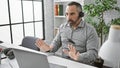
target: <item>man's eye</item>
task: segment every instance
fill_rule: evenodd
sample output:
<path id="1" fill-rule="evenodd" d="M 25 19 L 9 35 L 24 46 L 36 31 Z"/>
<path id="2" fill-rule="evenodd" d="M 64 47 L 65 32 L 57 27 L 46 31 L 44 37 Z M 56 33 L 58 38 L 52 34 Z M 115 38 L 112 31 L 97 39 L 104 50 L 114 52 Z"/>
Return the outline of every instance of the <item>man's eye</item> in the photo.
<path id="1" fill-rule="evenodd" d="M 69 14 L 72 15 L 74 15 L 74 13 Z"/>
<path id="2" fill-rule="evenodd" d="M 67 16 L 69 14 L 67 13 L 64 15 Z"/>

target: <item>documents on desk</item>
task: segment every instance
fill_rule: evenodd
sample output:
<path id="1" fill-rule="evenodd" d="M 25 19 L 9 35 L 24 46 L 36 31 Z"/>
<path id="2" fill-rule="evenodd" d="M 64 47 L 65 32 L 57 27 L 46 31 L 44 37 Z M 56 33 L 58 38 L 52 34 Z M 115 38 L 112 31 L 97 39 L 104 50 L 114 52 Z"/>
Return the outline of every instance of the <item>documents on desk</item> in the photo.
<path id="1" fill-rule="evenodd" d="M 2 43 L 1 45 L 0 43 L 0 46 L 7 48 L 11 48 L 15 49 L 13 48 L 18 49 L 25 51 L 29 51 L 34 53 L 47 55 L 48 61 L 50 63 L 52 63 L 65 66 L 68 68 L 98 68 L 96 67 L 95 67 L 81 63 L 77 62 L 67 59 L 56 56 L 52 55 L 50 55 L 47 53 L 45 53 L 37 51 L 30 49 L 24 47 L 11 44 Z M 2 67 L 3 68 L 12 68 L 10 66 L 6 66 L 6 65 L 1 63 L 0 68 Z M 12 61 L 12 65 L 18 65 L 17 64 L 17 63 L 15 59 L 13 60 L 9 60 Z M 16 66 L 13 66 L 13 68 L 19 68 L 21 67 Z M 4 62 L 5 62 L 5 61 L 4 60 Z M 14 63 L 15 64 L 13 64 L 13 63 Z M 35 68 L 35 67 L 34 66 L 34 68 Z"/>

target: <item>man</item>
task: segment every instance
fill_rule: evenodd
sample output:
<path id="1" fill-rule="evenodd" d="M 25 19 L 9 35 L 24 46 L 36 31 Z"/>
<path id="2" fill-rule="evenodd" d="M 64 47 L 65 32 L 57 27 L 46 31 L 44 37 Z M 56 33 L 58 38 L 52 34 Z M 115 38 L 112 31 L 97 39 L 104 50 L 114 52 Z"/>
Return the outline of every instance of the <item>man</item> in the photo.
<path id="1" fill-rule="evenodd" d="M 68 4 L 66 8 L 65 17 L 66 15 L 67 22 L 61 25 L 59 29 L 59 31 L 54 39 L 51 44 L 51 45 L 46 44 L 43 40 L 39 39 L 36 42 L 37 47 L 41 48 L 39 49 L 46 52 L 48 51 L 55 52 L 62 46 L 62 56 L 66 58 L 67 58 L 80 62 L 84 63 L 89 64 L 93 63 L 96 58 L 97 58 L 98 54 L 98 37 L 96 32 L 94 28 L 95 27 L 93 27 L 87 23 L 85 23 L 82 19 L 82 18 L 84 15 L 84 13 L 82 11 L 82 7 L 79 3 L 75 2 L 72 2 L 68 3 Z"/>

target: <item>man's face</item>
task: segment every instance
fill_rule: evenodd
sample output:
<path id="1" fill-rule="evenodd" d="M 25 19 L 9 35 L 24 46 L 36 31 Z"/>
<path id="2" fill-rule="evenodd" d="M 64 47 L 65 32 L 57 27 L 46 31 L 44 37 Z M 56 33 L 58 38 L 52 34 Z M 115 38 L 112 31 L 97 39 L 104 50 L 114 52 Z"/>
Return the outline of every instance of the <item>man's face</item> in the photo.
<path id="1" fill-rule="evenodd" d="M 76 24 L 77 21 L 79 16 L 79 13 L 76 6 L 74 5 L 70 6 L 67 6 L 65 16 L 66 14 L 66 17 L 67 21 L 71 24 Z"/>

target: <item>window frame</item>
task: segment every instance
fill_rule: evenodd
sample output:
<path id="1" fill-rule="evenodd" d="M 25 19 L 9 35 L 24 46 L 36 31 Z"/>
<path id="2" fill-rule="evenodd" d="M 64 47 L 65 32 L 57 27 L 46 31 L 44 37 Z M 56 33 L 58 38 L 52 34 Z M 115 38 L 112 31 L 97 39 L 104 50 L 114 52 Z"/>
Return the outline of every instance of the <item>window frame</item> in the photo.
<path id="1" fill-rule="evenodd" d="M 13 39 L 14 41 L 13 37 L 13 33 L 12 28 L 13 25 L 18 25 L 22 24 L 23 26 L 23 37 L 28 36 L 26 35 L 25 34 L 25 25 L 28 24 L 32 23 L 33 24 L 33 28 L 34 32 L 33 30 L 34 34 L 33 36 L 36 37 L 35 30 L 36 32 L 35 28 L 35 24 L 38 23 L 42 23 L 43 27 L 42 25 L 43 29 L 42 27 L 42 37 L 43 35 L 42 39 L 45 39 L 45 27 L 44 23 L 45 25 L 44 20 L 45 20 L 44 17 L 44 0 L 19 0 L 17 1 L 21 1 L 21 7 L 22 17 L 22 21 L 20 22 L 16 22 L 12 23 L 11 20 L 11 12 L 10 8 L 11 8 L 10 4 L 10 0 L 5 1 L 7 2 L 7 7 L 8 9 L 7 8 L 8 12 L 7 10 L 8 14 L 9 23 L 7 24 L 2 23 L 4 24 L 0 24 L 0 27 L 8 26 L 9 27 L 10 35 L 10 41 L 12 42 L 9 42 L 14 44 Z M 33 10 L 32 8 L 33 12 L 33 20 L 31 21 L 26 21 L 25 23 L 24 18 L 23 6 L 24 8 L 23 3 L 25 1 L 31 1 L 32 2 L 32 6 Z M 35 19 L 34 6 L 34 2 L 42 2 L 42 8 L 41 6 L 42 10 L 42 20 L 35 20 L 34 17 Z M 2 40 L 1 38 L 0 40 Z M 7 39 L 7 38 L 6 37 L 6 39 Z M 3 40 L 3 42 L 4 42 L 4 41 Z M 21 41 L 20 40 L 20 42 L 21 42 Z"/>

